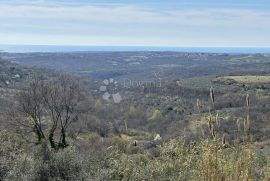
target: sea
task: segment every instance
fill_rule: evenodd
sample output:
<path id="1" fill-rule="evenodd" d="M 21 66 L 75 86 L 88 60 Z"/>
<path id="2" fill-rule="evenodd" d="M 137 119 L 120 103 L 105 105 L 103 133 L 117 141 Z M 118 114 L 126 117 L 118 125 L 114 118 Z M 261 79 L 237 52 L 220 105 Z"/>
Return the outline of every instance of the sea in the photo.
<path id="1" fill-rule="evenodd" d="M 71 46 L 49 45 L 0 45 L 0 52 L 16 53 L 20 53 L 47 52 L 84 52 L 117 52 L 148 51 L 161 51 L 184 52 L 191 52 L 212 53 L 219 53 L 242 54 L 270 54 L 270 48 L 250 47 L 213 47 L 162 47 L 140 46 Z"/>

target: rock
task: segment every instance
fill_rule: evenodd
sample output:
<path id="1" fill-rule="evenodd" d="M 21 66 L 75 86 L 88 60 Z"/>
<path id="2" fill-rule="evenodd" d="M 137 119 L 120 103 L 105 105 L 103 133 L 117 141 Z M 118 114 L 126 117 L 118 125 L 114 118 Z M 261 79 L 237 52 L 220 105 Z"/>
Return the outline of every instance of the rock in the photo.
<path id="1" fill-rule="evenodd" d="M 22 77 L 18 74 L 15 74 L 12 78 L 16 78 L 14 79 L 19 78 Z"/>
<path id="2" fill-rule="evenodd" d="M 162 137 L 158 134 L 157 134 L 154 139 L 154 141 L 157 141 L 162 139 Z"/>

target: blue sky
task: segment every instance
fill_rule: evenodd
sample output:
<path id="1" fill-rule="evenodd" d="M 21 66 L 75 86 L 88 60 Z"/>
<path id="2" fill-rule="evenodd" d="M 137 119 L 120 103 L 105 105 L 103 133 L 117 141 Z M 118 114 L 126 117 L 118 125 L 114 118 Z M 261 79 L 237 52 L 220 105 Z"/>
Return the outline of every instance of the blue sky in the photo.
<path id="1" fill-rule="evenodd" d="M 270 47 L 270 0 L 155 0 L 91 0 L 0 0 L 0 44 L 26 44 L 49 45 L 87 45 L 110 46 L 172 46 L 195 47 Z"/>

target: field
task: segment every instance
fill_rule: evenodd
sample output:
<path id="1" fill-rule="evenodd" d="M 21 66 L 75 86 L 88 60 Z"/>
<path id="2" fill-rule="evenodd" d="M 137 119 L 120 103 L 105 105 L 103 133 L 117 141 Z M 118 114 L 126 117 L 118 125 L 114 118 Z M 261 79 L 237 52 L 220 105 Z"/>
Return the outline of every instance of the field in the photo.
<path id="1" fill-rule="evenodd" d="M 235 81 L 237 83 L 245 83 L 249 84 L 258 83 L 270 83 L 270 76 L 257 76 L 253 75 L 249 76 L 247 75 L 245 76 L 225 76 L 219 77 L 215 80 L 217 81 L 226 82 L 230 80 Z"/>

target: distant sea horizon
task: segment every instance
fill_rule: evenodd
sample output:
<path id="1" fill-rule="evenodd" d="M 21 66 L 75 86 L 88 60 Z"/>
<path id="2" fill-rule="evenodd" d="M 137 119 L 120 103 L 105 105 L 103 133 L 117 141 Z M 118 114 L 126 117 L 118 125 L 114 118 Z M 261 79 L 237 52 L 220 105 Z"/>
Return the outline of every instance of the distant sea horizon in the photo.
<path id="1" fill-rule="evenodd" d="M 0 52 L 15 53 L 33 53 L 37 52 L 44 53 L 49 52 L 53 53 L 82 52 L 122 52 L 129 51 L 127 52 L 138 51 L 162 51 L 185 52 L 190 52 L 213 53 L 224 53 L 245 54 L 251 54 L 257 53 L 266 54 L 270 54 L 270 48 L 262 47 L 263 48 L 257 47 L 163 47 L 155 46 L 157 47 L 151 46 L 69 46 L 63 45 L 65 46 L 59 45 L 0 45 Z"/>

